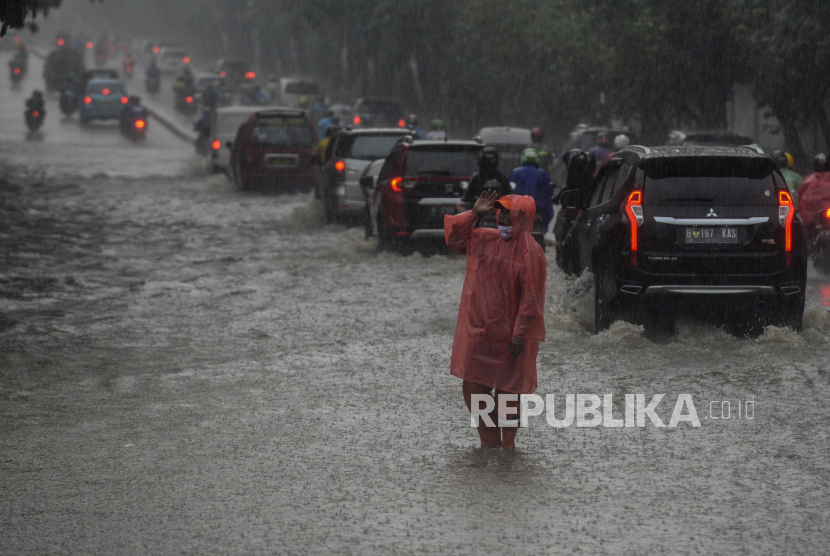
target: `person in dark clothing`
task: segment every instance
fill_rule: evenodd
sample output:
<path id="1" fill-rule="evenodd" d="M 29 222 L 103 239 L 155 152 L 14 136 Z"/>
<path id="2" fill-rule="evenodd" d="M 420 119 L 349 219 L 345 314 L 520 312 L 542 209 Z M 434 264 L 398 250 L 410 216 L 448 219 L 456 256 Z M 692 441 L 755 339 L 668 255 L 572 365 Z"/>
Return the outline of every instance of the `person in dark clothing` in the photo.
<path id="1" fill-rule="evenodd" d="M 485 190 L 497 190 L 499 197 L 513 194 L 508 178 L 498 170 L 498 164 L 499 160 L 498 153 L 493 147 L 485 147 L 480 151 L 478 161 L 479 167 L 479 171 L 472 177 L 468 187 L 463 197 L 463 201 L 473 204 Z"/>
<path id="2" fill-rule="evenodd" d="M 563 190 L 553 200 L 558 204 L 559 198 L 564 191 L 575 189 L 580 190 L 580 206 L 587 206 L 590 199 L 593 176 L 596 166 L 596 160 L 590 152 L 584 152 L 577 149 L 573 149 L 562 157 L 568 169 L 566 185 Z M 556 240 L 556 262 L 561 268 L 564 261 L 561 245 L 574 223 L 579 213 L 578 210 L 567 209 L 563 207 L 557 214 L 553 229 Z"/>

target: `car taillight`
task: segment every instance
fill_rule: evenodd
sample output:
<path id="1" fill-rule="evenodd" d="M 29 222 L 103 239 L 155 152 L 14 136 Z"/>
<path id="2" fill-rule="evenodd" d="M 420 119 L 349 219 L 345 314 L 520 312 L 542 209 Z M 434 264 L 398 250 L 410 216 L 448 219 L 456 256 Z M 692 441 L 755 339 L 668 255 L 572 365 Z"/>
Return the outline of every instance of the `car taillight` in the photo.
<path id="1" fill-rule="evenodd" d="M 779 192 L 779 224 L 785 227 L 785 252 L 790 253 L 792 250 L 792 225 L 795 214 L 795 208 L 791 197 L 788 191 L 781 190 Z"/>
<path id="2" fill-rule="evenodd" d="M 219 150 L 221 146 L 221 144 L 220 140 L 217 139 L 213 141 L 212 146 L 213 150 Z"/>
<path id="3" fill-rule="evenodd" d="M 16 75 L 20 74 L 21 71 L 20 68 L 15 67 L 13 70 L 13 73 Z"/>
<path id="4" fill-rule="evenodd" d="M 642 206 L 642 191 L 636 190 L 631 192 L 624 206 L 624 211 L 628 218 L 630 227 L 630 242 L 631 262 L 635 267 L 637 264 L 638 240 L 638 228 L 643 224 L 644 220 Z"/>
<path id="5" fill-rule="evenodd" d="M 406 128 L 406 123 L 404 119 L 400 119 L 398 122 L 398 127 L 404 128 L 405 126 Z"/>
<path id="6" fill-rule="evenodd" d="M 84 103 L 87 104 L 91 104 L 92 102 L 92 101 L 91 97 L 87 96 L 84 99 Z"/>
<path id="7" fill-rule="evenodd" d="M 64 46 L 65 42 L 64 39 L 61 38 L 57 40 L 57 45 L 60 46 Z"/>
<path id="8" fill-rule="evenodd" d="M 186 56 L 182 58 L 182 62 L 185 64 L 189 64 L 191 61 L 192 60 L 188 57 Z"/>
<path id="9" fill-rule="evenodd" d="M 160 50 L 160 47 L 158 46 L 154 46 L 152 50 L 154 54 L 159 54 Z"/>
<path id="10" fill-rule="evenodd" d="M 222 78 L 226 77 L 226 72 L 223 70 L 219 72 L 219 76 Z"/>
<path id="11" fill-rule="evenodd" d="M 186 103 L 190 104 L 191 103 L 193 102 L 193 97 L 191 96 L 187 96 L 185 99 Z"/>
<path id="12" fill-rule="evenodd" d="M 411 189 L 417 184 L 417 180 L 406 179 L 398 177 L 391 180 L 391 186 L 394 191 L 400 192 L 406 189 Z"/>
<path id="13" fill-rule="evenodd" d="M 830 208 L 827 208 L 825 211 L 824 215 L 825 219 L 830 220 Z"/>
<path id="14" fill-rule="evenodd" d="M 355 115 L 353 118 L 353 123 L 356 125 L 360 125 L 362 120 L 360 116 L 361 115 Z"/>
<path id="15" fill-rule="evenodd" d="M 346 164 L 343 160 L 339 160 L 334 163 L 334 168 L 337 174 L 337 181 L 341 181 L 341 182 L 345 181 L 345 174 Z"/>
<path id="16" fill-rule="evenodd" d="M 256 78 L 256 73 L 252 71 L 249 71 L 245 73 L 245 78 L 249 80 L 252 80 Z"/>
<path id="17" fill-rule="evenodd" d="M 138 129 L 142 129 L 146 126 L 146 122 L 142 120 L 136 120 L 134 126 Z"/>
<path id="18" fill-rule="evenodd" d="M 87 41 L 85 46 L 86 46 L 87 49 L 91 49 L 94 47 L 94 43 L 91 41 Z"/>
<path id="19" fill-rule="evenodd" d="M 121 104 L 127 104 L 129 100 L 128 97 L 124 96 L 121 99 Z"/>
<path id="20" fill-rule="evenodd" d="M 107 88 L 105 88 L 102 90 L 102 94 L 105 95 L 109 95 L 111 91 Z"/>
<path id="21" fill-rule="evenodd" d="M 34 119 L 35 118 L 39 117 L 40 114 L 39 111 L 33 111 L 32 115 L 33 115 Z"/>

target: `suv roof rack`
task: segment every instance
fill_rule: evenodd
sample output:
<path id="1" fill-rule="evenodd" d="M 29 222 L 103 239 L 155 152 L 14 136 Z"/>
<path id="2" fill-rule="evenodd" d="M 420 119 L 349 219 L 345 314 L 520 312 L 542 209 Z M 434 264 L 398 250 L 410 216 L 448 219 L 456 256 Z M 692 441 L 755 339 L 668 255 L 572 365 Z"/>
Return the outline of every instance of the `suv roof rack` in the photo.
<path id="1" fill-rule="evenodd" d="M 759 147 L 754 145 L 743 145 L 738 148 L 750 150 L 758 154 L 764 155 L 765 154 L 763 150 Z"/>
<path id="2" fill-rule="evenodd" d="M 648 147 L 640 145 L 629 145 L 619 150 L 634 149 L 636 149 L 641 150 L 644 154 L 649 155 L 652 153 L 651 149 Z"/>

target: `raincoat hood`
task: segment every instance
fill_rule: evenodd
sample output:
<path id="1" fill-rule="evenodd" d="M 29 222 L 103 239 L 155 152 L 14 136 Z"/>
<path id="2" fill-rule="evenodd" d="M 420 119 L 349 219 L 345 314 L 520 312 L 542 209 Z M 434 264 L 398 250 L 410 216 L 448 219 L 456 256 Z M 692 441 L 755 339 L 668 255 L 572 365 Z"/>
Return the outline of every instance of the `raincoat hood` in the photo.
<path id="1" fill-rule="evenodd" d="M 525 233 L 531 233 L 535 218 L 536 204 L 533 198 L 529 196 L 517 195 L 507 195 L 510 207 L 510 213 L 515 239 Z M 497 209 L 497 220 L 498 216 L 502 209 Z"/>

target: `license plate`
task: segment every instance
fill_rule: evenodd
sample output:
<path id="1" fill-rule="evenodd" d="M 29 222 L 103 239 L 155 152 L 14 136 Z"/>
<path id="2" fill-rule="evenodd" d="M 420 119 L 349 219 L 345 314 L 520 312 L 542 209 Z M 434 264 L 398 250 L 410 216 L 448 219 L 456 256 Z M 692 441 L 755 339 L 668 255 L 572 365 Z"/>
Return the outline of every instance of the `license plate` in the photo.
<path id="1" fill-rule="evenodd" d="M 101 101 L 101 106 L 105 107 L 109 107 L 113 106 L 113 103 L 109 101 Z"/>
<path id="2" fill-rule="evenodd" d="M 718 227 L 716 228 L 686 228 L 681 232 L 682 236 L 682 242 L 688 244 L 738 244 L 738 228 L 724 228 Z"/>
<path id="3" fill-rule="evenodd" d="M 266 159 L 267 166 L 282 167 L 291 167 L 295 166 L 296 160 L 294 157 L 270 157 Z"/>

